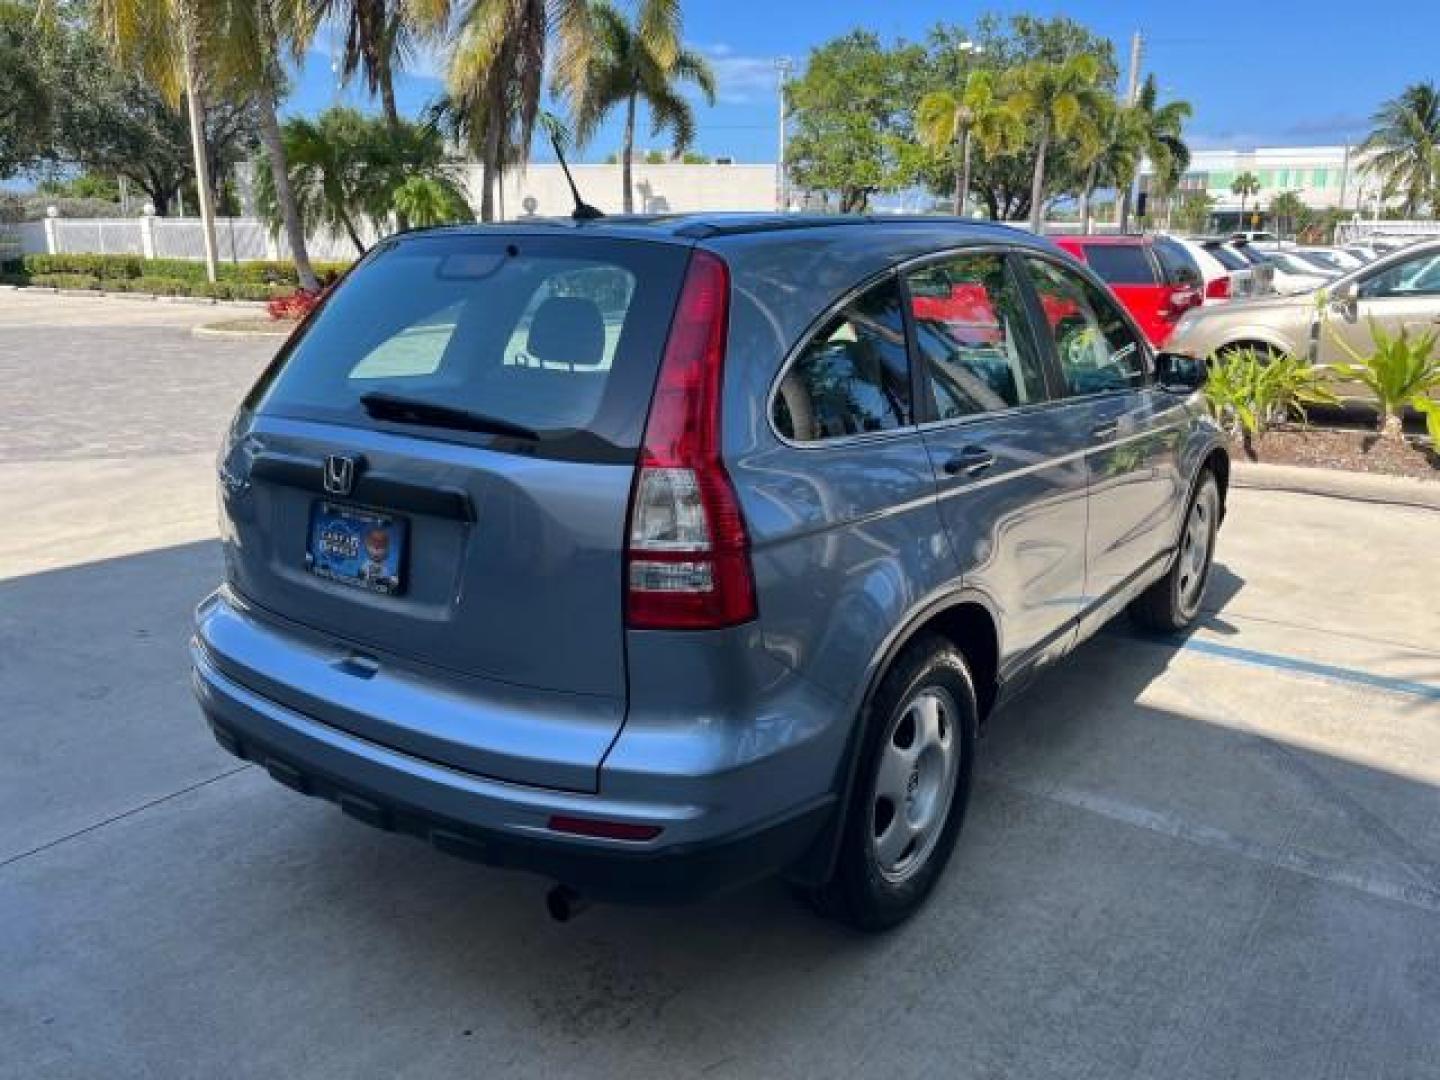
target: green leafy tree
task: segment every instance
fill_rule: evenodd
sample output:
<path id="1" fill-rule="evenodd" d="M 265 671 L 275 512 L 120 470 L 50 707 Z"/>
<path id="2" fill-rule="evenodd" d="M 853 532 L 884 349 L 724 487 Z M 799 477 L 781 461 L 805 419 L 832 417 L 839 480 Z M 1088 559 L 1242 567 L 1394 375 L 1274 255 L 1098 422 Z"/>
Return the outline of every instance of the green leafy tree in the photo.
<path id="1" fill-rule="evenodd" d="M 392 194 L 392 204 L 398 214 L 403 213 L 414 227 L 423 228 L 473 220 L 473 215 L 463 195 L 455 184 L 434 176 L 412 175 L 402 181 Z"/>
<path id="2" fill-rule="evenodd" d="M 1366 157 L 1364 169 L 1379 178 L 1387 194 L 1403 194 L 1405 216 L 1414 218 L 1428 201 L 1433 211 L 1440 202 L 1440 90 L 1433 81 L 1408 85 L 1399 96 L 1384 103 L 1372 118 L 1372 130 L 1359 148 Z"/>
<path id="3" fill-rule="evenodd" d="M 1185 190 L 1180 192 L 1172 204 L 1172 221 L 1175 228 L 1183 232 L 1198 233 L 1207 231 L 1215 200 L 1205 190 Z"/>
<path id="4" fill-rule="evenodd" d="M 1077 128 L 1075 139 L 1075 160 L 1085 169 L 1080 191 L 1080 215 L 1082 232 L 1089 234 L 1092 230 L 1092 210 L 1094 193 L 1098 186 L 1126 187 L 1133 175 L 1142 152 L 1143 137 L 1135 110 L 1121 107 L 1108 94 L 1099 94 Z"/>
<path id="5" fill-rule="evenodd" d="M 789 101 L 794 121 L 788 152 L 790 173 L 797 187 L 837 195 L 840 212 L 864 211 L 873 193 L 898 189 L 915 178 L 917 165 L 911 120 L 917 98 L 915 72 L 925 63 L 921 47 L 901 45 L 888 50 L 874 33 L 858 30 L 813 49 L 802 75 L 790 85 Z"/>
<path id="6" fill-rule="evenodd" d="M 682 45 L 679 4 L 671 0 L 641 0 L 632 23 L 606 0 L 596 0 L 591 7 L 593 50 L 575 111 L 574 135 L 580 146 L 588 143 L 609 111 L 621 105 L 625 111 L 621 153 L 623 210 L 628 214 L 634 210 L 632 171 L 637 110 L 641 102 L 648 108 L 653 136 L 669 132 L 676 156 L 695 141 L 695 112 L 679 91 L 679 84 L 693 82 L 709 105 L 716 99 L 713 70 L 699 53 Z"/>
<path id="7" fill-rule="evenodd" d="M 480 215 L 486 222 L 494 218 L 494 193 L 506 164 L 526 161 L 539 112 L 548 63 L 552 67 L 554 88 L 575 107 L 579 101 L 590 64 L 595 29 L 588 0 L 473 0 L 461 19 L 447 75 L 447 95 L 454 124 L 466 143 L 478 149 L 484 171 Z"/>
<path id="8" fill-rule="evenodd" d="M 52 92 L 42 63 L 33 10 L 9 3 L 0 3 L 0 180 L 54 153 L 50 134 L 52 118 Z"/>
<path id="9" fill-rule="evenodd" d="M 1251 196 L 1258 195 L 1261 189 L 1261 185 L 1257 175 L 1247 171 L 1237 176 L 1231 186 L 1231 192 L 1239 196 L 1241 201 L 1240 210 L 1240 226 L 1243 230 L 1245 223 L 1245 212 L 1247 199 Z"/>
<path id="10" fill-rule="evenodd" d="M 1087 113 L 1096 109 L 1102 92 L 1097 84 L 1100 72 L 1100 60 L 1091 54 L 1080 54 L 1059 62 L 1044 60 L 1031 61 L 1014 73 L 1012 99 L 1034 131 L 1030 216 L 1031 230 L 1040 233 L 1043 223 L 1046 185 L 1046 160 L 1053 140 L 1070 136 Z"/>
<path id="11" fill-rule="evenodd" d="M 344 43 L 339 59 L 340 74 L 347 82 L 360 75 L 367 92 L 379 98 L 383 115 L 392 127 L 399 127 L 400 117 L 394 91 L 395 74 L 409 65 L 423 46 L 440 42 L 451 15 L 451 0 L 318 0 L 319 14 L 344 32 Z"/>
<path id="12" fill-rule="evenodd" d="M 963 216 L 971 185 L 972 143 L 979 143 L 985 155 L 1012 152 L 1023 143 L 1024 125 L 1019 110 L 999 93 L 997 76 L 993 70 L 981 69 L 969 72 L 959 95 L 947 90 L 932 91 L 920 99 L 915 124 L 921 143 L 934 152 L 943 153 L 953 148 L 959 156 L 952 212 Z"/>

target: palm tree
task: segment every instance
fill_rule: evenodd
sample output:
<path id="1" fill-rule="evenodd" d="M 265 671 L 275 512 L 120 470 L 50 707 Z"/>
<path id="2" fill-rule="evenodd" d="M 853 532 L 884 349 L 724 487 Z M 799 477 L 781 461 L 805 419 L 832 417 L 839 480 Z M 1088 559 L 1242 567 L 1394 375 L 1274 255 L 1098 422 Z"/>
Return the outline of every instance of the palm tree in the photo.
<path id="1" fill-rule="evenodd" d="M 1035 131 L 1035 158 L 1032 177 L 1030 226 L 1038 234 L 1043 226 L 1046 158 L 1054 139 L 1068 137 L 1080 122 L 1082 117 L 1096 109 L 1100 94 L 1097 84 L 1100 66 L 1097 57 L 1082 52 L 1062 62 L 1036 60 L 1023 65 L 1014 76 L 1014 100 Z"/>
<path id="2" fill-rule="evenodd" d="M 1427 200 L 1434 210 L 1440 203 L 1440 91 L 1434 82 L 1411 84 L 1397 97 L 1384 103 L 1372 118 L 1373 129 L 1359 148 L 1369 156 L 1363 168 L 1379 177 L 1387 193 L 1403 192 L 1407 216 L 1416 216 Z"/>
<path id="3" fill-rule="evenodd" d="M 362 227 L 367 223 L 376 230 L 383 228 L 391 212 L 402 208 L 422 225 L 470 218 L 453 163 L 447 157 L 443 139 L 435 126 L 401 122 L 397 130 L 382 118 L 368 118 L 350 108 L 331 108 L 316 119 L 291 118 L 283 126 L 284 146 L 290 169 L 288 178 L 303 225 L 348 238 L 358 255 L 367 251 Z M 272 174 L 260 173 L 257 196 L 262 214 L 273 224 L 280 217 Z"/>
<path id="4" fill-rule="evenodd" d="M 399 126 L 400 119 L 394 91 L 394 75 L 407 66 L 420 46 L 438 39 L 449 21 L 451 8 L 450 0 L 319 0 L 318 8 L 322 17 L 333 20 L 345 30 L 345 43 L 339 59 L 341 76 L 348 82 L 359 73 L 368 92 L 379 97 L 383 114 L 393 129 Z"/>
<path id="5" fill-rule="evenodd" d="M 1014 103 L 999 94 L 996 73 L 986 68 L 969 72 L 959 96 L 947 91 L 937 91 L 925 95 L 919 103 L 916 115 L 916 126 L 921 142 L 937 153 L 953 147 L 959 149 L 960 161 L 956 173 L 953 213 L 963 217 L 969 194 L 971 175 L 972 142 L 978 142 L 986 154 L 1002 153 L 1015 149 L 1023 140 L 1023 121 Z"/>
<path id="6" fill-rule="evenodd" d="M 1155 77 L 1152 73 L 1145 80 L 1131 110 L 1134 127 L 1139 139 L 1141 151 L 1151 162 L 1156 193 L 1167 194 L 1175 189 L 1190 163 L 1190 151 L 1182 136 L 1184 125 L 1193 113 L 1192 107 L 1187 101 L 1177 100 L 1161 104 L 1158 99 L 1159 91 Z M 1139 164 L 1138 160 L 1127 177 L 1121 194 L 1121 231 L 1128 230 L 1130 209 L 1130 193 Z"/>
<path id="7" fill-rule="evenodd" d="M 1082 232 L 1089 235 L 1093 227 L 1092 203 L 1095 190 L 1102 185 L 1120 187 L 1130 181 L 1140 158 L 1142 140 L 1134 110 L 1119 106 L 1110 96 L 1096 95 L 1092 110 L 1076 130 L 1076 162 L 1085 170 L 1080 197 L 1080 212 Z"/>
<path id="8" fill-rule="evenodd" d="M 462 17 L 447 77 L 447 96 L 466 112 L 465 125 L 478 143 L 483 169 L 482 220 L 494 220 L 494 193 L 510 150 L 521 162 L 526 158 L 539 111 L 548 58 L 553 51 L 553 86 L 575 106 L 579 102 L 588 69 L 593 36 L 590 6 L 587 0 L 472 0 Z"/>
<path id="9" fill-rule="evenodd" d="M 1237 176 L 1231 186 L 1231 193 L 1241 196 L 1239 228 L 1244 230 L 1246 201 L 1249 196 L 1258 194 L 1261 189 L 1260 181 L 1253 173 L 1246 171 Z"/>
<path id="10" fill-rule="evenodd" d="M 681 43 L 679 6 L 676 0 L 641 0 L 633 25 L 608 0 L 597 0 L 591 8 L 595 34 L 594 53 L 575 109 L 575 137 L 580 146 L 588 142 L 609 110 L 623 104 L 626 112 L 621 155 L 623 212 L 629 214 L 634 212 L 632 173 L 637 106 L 643 101 L 650 111 L 653 136 L 669 131 L 676 156 L 689 147 L 695 136 L 695 118 L 690 104 L 677 92 L 676 83 L 693 82 L 709 104 L 715 103 L 715 83 L 712 70 L 704 58 Z"/>
<path id="11" fill-rule="evenodd" d="M 211 9 L 211 21 L 207 41 L 216 75 L 252 94 L 257 106 L 260 142 L 265 154 L 279 226 L 283 229 L 301 287 L 311 290 L 318 288 L 318 278 L 309 259 L 304 222 L 290 186 L 289 167 L 277 111 L 286 81 L 283 64 L 286 53 L 299 60 L 313 36 L 319 12 L 303 0 L 205 0 Z"/>
<path id="12" fill-rule="evenodd" d="M 204 245 L 207 276 L 212 283 L 216 280 L 217 268 L 213 198 L 204 138 L 204 74 L 201 54 L 202 28 L 208 31 L 207 0 L 91 0 L 91 14 L 118 61 L 142 74 L 172 106 L 178 106 L 182 96 L 188 100 L 188 116 Z M 40 11 L 48 18 L 61 0 L 46 0 Z"/>

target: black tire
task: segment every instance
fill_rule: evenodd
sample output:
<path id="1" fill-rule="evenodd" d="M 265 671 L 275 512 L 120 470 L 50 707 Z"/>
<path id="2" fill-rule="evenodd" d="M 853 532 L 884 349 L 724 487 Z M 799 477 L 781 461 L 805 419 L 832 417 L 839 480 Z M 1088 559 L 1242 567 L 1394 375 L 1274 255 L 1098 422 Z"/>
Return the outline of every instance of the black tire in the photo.
<path id="1" fill-rule="evenodd" d="M 946 639 L 928 634 L 909 645 L 894 661 L 879 686 L 867 714 L 857 770 L 845 816 L 836 867 L 832 878 L 810 894 L 818 911 L 869 933 L 888 929 L 908 919 L 924 903 L 947 864 L 960 831 L 970 795 L 978 719 L 977 700 L 969 668 L 962 654 Z M 916 847 L 898 880 L 895 867 L 882 871 L 875 834 L 880 763 L 891 755 L 907 721 L 914 726 L 913 711 L 929 700 L 939 704 L 940 730 L 948 729 L 958 760 L 954 763 L 947 805 L 941 811 L 938 796 L 931 802 L 933 824 L 923 849 Z M 923 768 L 917 764 L 906 785 L 906 817 L 926 793 L 919 780 Z M 903 813 L 892 805 L 891 815 Z"/>
<path id="2" fill-rule="evenodd" d="M 1199 618 L 1212 564 L 1221 506 L 1218 482 L 1212 470 L 1207 467 L 1201 473 L 1186 511 L 1175 556 L 1165 576 L 1156 581 L 1129 606 L 1131 617 L 1143 629 L 1162 634 L 1174 634 L 1190 628 Z M 1193 525 L 1203 527 L 1205 547 L 1199 565 L 1189 556 L 1197 537 L 1191 531 Z M 1197 520 L 1197 512 L 1204 520 Z"/>

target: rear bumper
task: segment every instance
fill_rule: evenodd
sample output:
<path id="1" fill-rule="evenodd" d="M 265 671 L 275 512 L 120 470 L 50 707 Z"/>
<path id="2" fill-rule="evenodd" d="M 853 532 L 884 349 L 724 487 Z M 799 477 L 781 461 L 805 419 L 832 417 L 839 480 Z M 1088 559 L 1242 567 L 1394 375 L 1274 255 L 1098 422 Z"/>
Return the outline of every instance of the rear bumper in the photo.
<path id="1" fill-rule="evenodd" d="M 264 767 L 274 779 L 298 792 L 331 801 L 352 817 L 376 827 L 420 837 L 442 851 L 491 865 L 538 873 L 600 899 L 648 903 L 683 902 L 776 873 L 801 860 L 830 821 L 835 803 L 832 793 L 744 828 L 706 837 L 699 806 L 646 803 L 526 786 L 473 775 L 385 747 L 322 723 L 260 695 L 218 669 L 198 639 L 192 643 L 193 678 L 196 695 L 218 742 L 230 753 Z M 664 830 L 654 841 L 634 842 L 563 836 L 547 829 L 552 814 L 658 825 Z"/>

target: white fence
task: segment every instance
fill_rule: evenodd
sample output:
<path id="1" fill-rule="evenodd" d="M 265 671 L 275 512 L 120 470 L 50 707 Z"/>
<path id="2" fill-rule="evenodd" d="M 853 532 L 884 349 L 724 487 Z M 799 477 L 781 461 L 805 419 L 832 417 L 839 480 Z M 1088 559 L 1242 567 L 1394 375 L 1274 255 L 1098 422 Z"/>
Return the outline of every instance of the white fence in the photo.
<path id="1" fill-rule="evenodd" d="M 204 260 L 203 228 L 198 218 L 146 217 L 123 219 L 71 219 L 57 218 L 0 226 L 0 258 L 15 258 L 22 254 L 131 254 L 146 258 Z M 219 218 L 216 222 L 217 259 L 224 262 L 290 259 L 290 248 L 284 237 L 273 237 L 264 222 L 255 218 Z M 349 238 L 322 233 L 307 237 L 307 250 L 314 261 L 349 262 L 359 255 Z M 361 229 L 361 238 L 369 247 L 382 235 L 368 226 Z"/>
<path id="2" fill-rule="evenodd" d="M 1366 237 L 1412 237 L 1417 239 L 1424 237 L 1440 237 L 1440 220 L 1353 220 L 1339 223 L 1336 228 L 1335 243 L 1363 242 Z"/>

